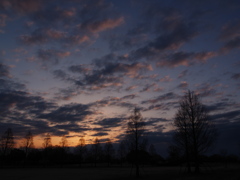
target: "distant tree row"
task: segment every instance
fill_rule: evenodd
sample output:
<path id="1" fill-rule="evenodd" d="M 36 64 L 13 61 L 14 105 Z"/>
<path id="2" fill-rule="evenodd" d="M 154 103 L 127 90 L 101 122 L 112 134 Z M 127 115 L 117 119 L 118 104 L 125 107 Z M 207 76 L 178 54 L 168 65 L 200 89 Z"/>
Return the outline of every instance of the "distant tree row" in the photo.
<path id="1" fill-rule="evenodd" d="M 106 166 L 110 166 L 113 164 L 122 166 L 123 164 L 128 163 L 136 164 L 135 160 L 136 158 L 133 152 L 135 146 L 130 139 L 126 138 L 119 143 L 118 147 L 113 145 L 112 141 L 109 138 L 105 143 L 101 143 L 99 139 L 96 137 L 92 145 L 86 145 L 84 137 L 81 137 L 76 147 L 69 148 L 67 138 L 68 137 L 64 136 L 60 139 L 59 145 L 53 146 L 51 141 L 51 136 L 48 132 L 43 140 L 43 148 L 41 149 L 34 148 L 33 136 L 30 130 L 22 140 L 22 146 L 19 148 L 14 148 L 14 136 L 10 127 L 3 135 L 1 139 L 0 148 L 0 165 L 53 165 L 76 164 L 80 166 L 86 165 L 91 165 L 95 167 L 100 163 L 103 164 L 104 162 Z M 139 156 L 141 155 L 141 161 L 138 163 L 145 164 L 150 164 L 157 163 L 157 158 L 161 160 L 164 159 L 158 156 L 153 145 L 150 146 L 149 151 L 147 151 L 147 145 L 143 149 L 143 145 L 138 149 L 142 151 L 146 150 L 145 154 L 139 152 Z M 143 154 L 146 156 L 142 156 Z"/>

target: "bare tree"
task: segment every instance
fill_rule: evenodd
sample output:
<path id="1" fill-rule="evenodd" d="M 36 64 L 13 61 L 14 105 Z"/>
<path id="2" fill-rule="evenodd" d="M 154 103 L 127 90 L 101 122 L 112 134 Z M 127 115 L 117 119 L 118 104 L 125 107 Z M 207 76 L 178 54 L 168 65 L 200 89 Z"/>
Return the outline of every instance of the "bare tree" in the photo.
<path id="1" fill-rule="evenodd" d="M 143 143 L 145 143 L 144 133 L 145 131 L 145 123 L 143 118 L 139 110 L 140 109 L 135 108 L 132 115 L 129 118 L 129 120 L 127 130 L 127 140 L 129 144 L 129 146 L 132 152 L 134 152 L 135 155 L 134 160 L 135 161 L 134 163 L 136 167 L 136 177 L 139 177 L 140 173 L 139 175 L 139 150 L 140 150 Z"/>
<path id="2" fill-rule="evenodd" d="M 114 149 L 112 143 L 110 139 L 108 139 L 104 147 L 105 156 L 108 164 L 109 167 L 110 165 L 110 161 L 111 163 L 112 158 L 114 155 Z"/>
<path id="3" fill-rule="evenodd" d="M 102 152 L 102 148 L 100 142 L 98 138 L 97 137 L 94 141 L 94 142 L 91 147 L 91 151 L 94 159 L 94 165 L 96 168 L 97 164 L 97 160 L 98 162 L 101 157 Z"/>
<path id="4" fill-rule="evenodd" d="M 199 168 L 200 160 L 199 158 L 201 154 L 207 151 L 213 144 L 216 138 L 216 130 L 212 122 L 209 121 L 208 114 L 206 110 L 196 94 L 192 91 L 188 91 L 183 97 L 180 101 L 180 105 L 178 110 L 175 116 L 174 123 L 175 128 L 176 126 L 176 132 L 174 138 L 176 144 L 178 148 L 182 150 L 186 158 L 188 166 L 188 171 L 191 171 L 190 167 L 190 163 L 191 159 L 195 162 L 195 172 L 199 172 Z"/>
<path id="5" fill-rule="evenodd" d="M 23 146 L 26 156 L 27 157 L 30 151 L 30 150 L 34 148 L 33 137 L 33 136 L 30 130 L 29 130 L 25 137 L 24 138 L 22 144 L 23 142 Z"/>
<path id="6" fill-rule="evenodd" d="M 68 147 L 68 141 L 66 136 L 64 135 L 63 135 L 60 141 L 60 143 L 59 143 L 61 148 L 65 151 L 67 151 Z"/>
<path id="7" fill-rule="evenodd" d="M 52 147 L 51 138 L 50 134 L 48 133 L 44 139 L 43 145 L 44 149 L 51 148 Z"/>
<path id="8" fill-rule="evenodd" d="M 14 139 L 13 134 L 11 128 L 8 128 L 6 132 L 3 135 L 1 139 L 1 149 L 3 156 L 4 156 L 10 153 L 11 151 L 14 147 Z"/>
<path id="9" fill-rule="evenodd" d="M 87 149 L 84 137 L 81 137 L 79 140 L 79 142 L 77 146 L 77 153 L 79 157 L 80 165 L 80 167 L 84 158 L 85 153 L 86 155 Z"/>

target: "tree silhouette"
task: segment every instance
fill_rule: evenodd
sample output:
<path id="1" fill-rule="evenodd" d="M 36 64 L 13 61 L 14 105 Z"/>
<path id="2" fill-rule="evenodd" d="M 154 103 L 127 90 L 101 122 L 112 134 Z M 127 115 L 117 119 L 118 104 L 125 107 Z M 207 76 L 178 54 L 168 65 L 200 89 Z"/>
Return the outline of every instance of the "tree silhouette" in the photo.
<path id="1" fill-rule="evenodd" d="M 2 155 L 5 156 L 11 153 L 11 152 L 14 147 L 14 139 L 13 134 L 11 128 L 8 128 L 3 135 L 1 139 L 1 147 Z"/>
<path id="2" fill-rule="evenodd" d="M 59 145 L 60 143 L 60 146 L 65 153 L 67 152 L 69 147 L 68 146 L 68 141 L 66 136 L 64 134 L 61 139 Z"/>
<path id="3" fill-rule="evenodd" d="M 108 139 L 104 147 L 104 149 L 106 160 L 108 164 L 109 167 L 110 165 L 110 161 L 111 163 L 112 158 L 114 155 L 114 149 L 112 143 L 110 139 Z"/>
<path id="4" fill-rule="evenodd" d="M 50 134 L 48 133 L 44 139 L 43 145 L 44 149 L 51 148 L 52 147 L 51 138 Z"/>
<path id="5" fill-rule="evenodd" d="M 93 156 L 94 164 L 95 168 L 97 166 L 97 162 L 100 160 L 102 152 L 102 148 L 100 142 L 98 138 L 97 137 L 94 141 L 94 142 L 91 147 L 91 151 Z"/>
<path id="6" fill-rule="evenodd" d="M 188 171 L 191 171 L 190 164 L 191 158 L 195 164 L 195 172 L 199 172 L 200 156 L 202 153 L 206 152 L 211 145 L 213 145 L 214 141 L 216 138 L 216 130 L 211 122 L 209 121 L 207 112 L 202 104 L 199 100 L 198 96 L 192 91 L 188 91 L 183 97 L 180 101 L 180 106 L 175 116 L 174 123 L 175 128 L 176 126 L 176 132 L 174 136 L 175 143 L 180 150 L 182 150 L 186 158 L 188 166 Z"/>
<path id="7" fill-rule="evenodd" d="M 81 137 L 79 140 L 79 142 L 76 149 L 77 149 L 77 154 L 79 158 L 79 163 L 81 164 L 79 164 L 81 167 L 82 163 L 83 160 L 84 158 L 85 153 L 86 155 L 87 149 L 84 137 Z"/>
<path id="8" fill-rule="evenodd" d="M 52 157 L 51 158 L 52 148 L 51 137 L 49 133 L 45 136 L 44 140 L 43 145 L 44 150 L 43 151 L 44 162 L 47 163 L 49 162 Z"/>
<path id="9" fill-rule="evenodd" d="M 27 157 L 30 151 L 34 148 L 33 137 L 33 136 L 30 130 L 29 130 L 25 137 L 24 138 L 22 144 L 23 142 L 23 146 L 26 156 Z"/>
<path id="10" fill-rule="evenodd" d="M 140 173 L 139 175 L 139 152 L 144 143 L 146 142 L 144 137 L 145 127 L 145 123 L 139 109 L 135 108 L 132 115 L 129 118 L 127 130 L 127 139 L 129 146 L 131 152 L 134 152 L 134 163 L 136 167 L 136 177 L 139 177 Z"/>

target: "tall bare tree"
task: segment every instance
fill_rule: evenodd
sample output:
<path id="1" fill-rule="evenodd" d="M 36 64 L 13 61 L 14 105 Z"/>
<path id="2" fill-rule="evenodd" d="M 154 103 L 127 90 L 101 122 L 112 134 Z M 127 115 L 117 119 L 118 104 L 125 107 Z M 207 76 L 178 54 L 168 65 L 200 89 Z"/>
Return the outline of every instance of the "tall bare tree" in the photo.
<path id="1" fill-rule="evenodd" d="M 24 138 L 22 144 L 23 142 L 23 146 L 26 156 L 27 157 L 30 151 L 30 150 L 34 148 L 33 137 L 33 136 L 30 130 L 29 130 L 25 137 Z"/>
<path id="2" fill-rule="evenodd" d="M 68 141 L 66 136 L 64 134 L 61 139 L 59 144 L 61 145 L 59 146 L 65 150 L 68 148 Z"/>
<path id="3" fill-rule="evenodd" d="M 46 149 L 52 147 L 51 138 L 50 134 L 48 132 L 46 136 L 44 139 L 43 145 L 44 149 Z"/>
<path id="4" fill-rule="evenodd" d="M 217 136 L 216 130 L 212 122 L 209 120 L 207 111 L 206 110 L 196 94 L 192 91 L 188 91 L 183 97 L 180 101 L 180 105 L 178 110 L 175 116 L 174 123 L 175 128 L 176 126 L 176 132 L 174 136 L 175 143 L 180 150 L 182 150 L 186 158 L 188 166 L 188 171 L 191 171 L 190 165 L 190 161 L 193 160 L 195 164 L 195 172 L 199 172 L 200 159 L 200 155 L 207 151 L 213 144 Z"/>
<path id="5" fill-rule="evenodd" d="M 10 153 L 11 151 L 14 147 L 14 138 L 11 128 L 8 128 L 3 135 L 1 139 L 1 149 L 3 156 L 4 156 Z"/>
<path id="6" fill-rule="evenodd" d="M 142 145 L 145 141 L 144 135 L 145 129 L 145 123 L 143 118 L 141 114 L 139 109 L 135 108 L 132 115 L 129 118 L 127 130 L 127 140 L 129 143 L 131 151 L 134 152 L 135 157 L 134 158 L 136 169 L 136 177 L 139 177 L 140 173 L 139 175 L 139 151 Z"/>
<path id="7" fill-rule="evenodd" d="M 80 167 L 82 164 L 82 162 L 84 158 L 84 154 L 85 156 L 87 152 L 87 149 L 84 137 L 81 137 L 79 140 L 76 150 L 77 150 L 78 157 L 79 155 Z"/>

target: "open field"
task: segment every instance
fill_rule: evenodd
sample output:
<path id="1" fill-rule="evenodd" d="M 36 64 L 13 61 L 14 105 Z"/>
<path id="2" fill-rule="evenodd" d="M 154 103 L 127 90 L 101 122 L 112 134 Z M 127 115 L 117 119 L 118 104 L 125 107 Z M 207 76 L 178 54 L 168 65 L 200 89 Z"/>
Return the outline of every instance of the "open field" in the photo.
<path id="1" fill-rule="evenodd" d="M 134 173 L 134 169 L 123 167 L 125 168 L 106 168 L 100 167 L 102 168 L 8 168 L 0 169 L 0 179 L 3 180 L 65 180 L 104 180 L 118 180 L 122 179 L 126 180 L 131 179 L 136 179 Z M 179 180 L 183 179 L 190 180 L 194 179 L 201 180 L 240 180 L 240 166 L 229 166 L 228 168 L 220 167 L 212 167 L 198 175 L 192 174 L 188 174 L 184 173 L 184 169 L 179 167 L 149 167 L 141 168 L 141 175 L 139 179 L 148 180 Z"/>

